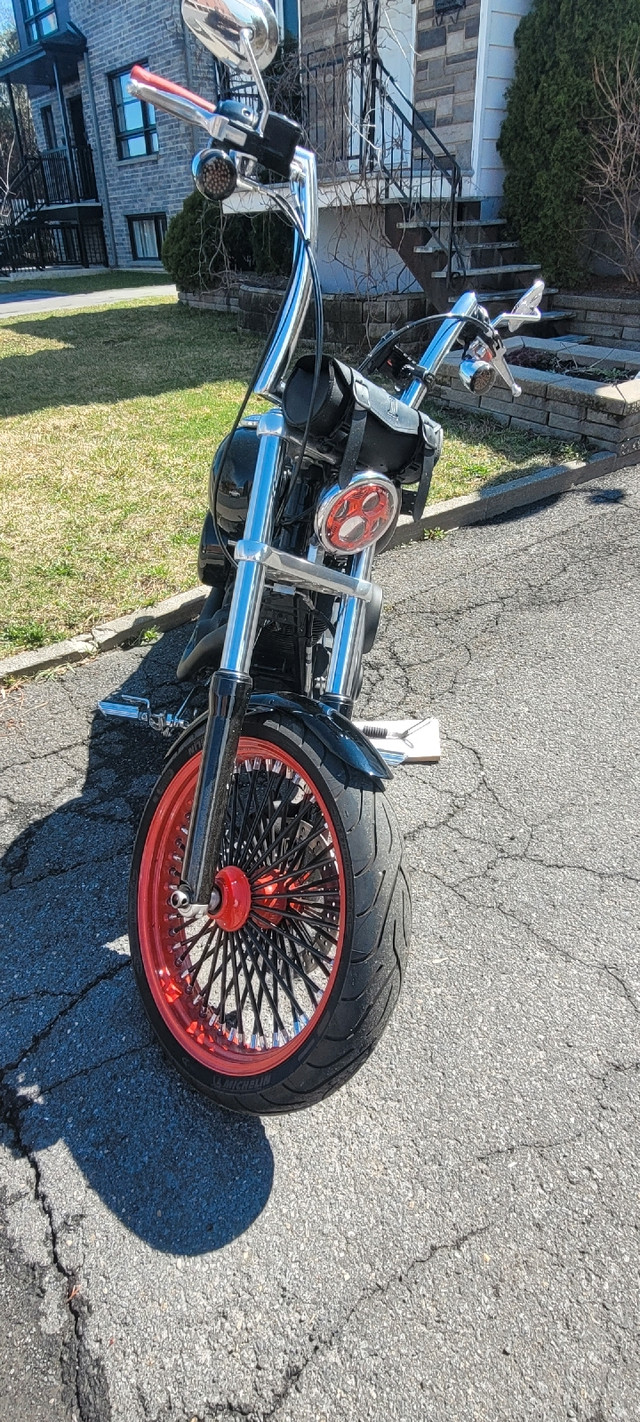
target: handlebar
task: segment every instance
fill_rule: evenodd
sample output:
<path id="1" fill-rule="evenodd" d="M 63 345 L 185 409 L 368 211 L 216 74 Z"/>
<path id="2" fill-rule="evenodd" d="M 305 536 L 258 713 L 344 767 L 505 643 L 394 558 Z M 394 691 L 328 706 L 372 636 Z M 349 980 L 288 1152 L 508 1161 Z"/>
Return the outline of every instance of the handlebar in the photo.
<path id="1" fill-rule="evenodd" d="M 129 89 L 133 96 L 190 123 L 201 127 L 214 137 L 217 114 L 216 106 L 185 88 L 136 64 L 132 69 L 129 80 Z"/>

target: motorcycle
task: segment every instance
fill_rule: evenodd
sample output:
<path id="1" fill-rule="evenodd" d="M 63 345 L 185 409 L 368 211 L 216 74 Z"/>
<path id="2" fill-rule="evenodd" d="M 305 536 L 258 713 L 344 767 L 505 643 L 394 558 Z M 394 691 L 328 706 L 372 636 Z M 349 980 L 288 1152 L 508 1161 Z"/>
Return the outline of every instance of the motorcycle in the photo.
<path id="1" fill-rule="evenodd" d="M 384 789 L 394 767 L 433 756 L 433 720 L 363 724 L 352 717 L 362 681 L 362 658 L 374 644 L 383 596 L 372 576 L 374 554 L 388 544 L 403 507 L 419 519 L 442 446 L 442 428 L 419 409 L 445 356 L 461 345 L 460 377 L 470 391 L 485 392 L 498 376 L 517 397 L 501 331 L 538 318 L 544 284 L 538 281 L 509 312 L 492 321 L 472 291 L 461 295 L 448 314 L 425 318 L 385 335 L 358 368 L 323 354 L 322 299 L 315 258 L 318 218 L 316 161 L 295 121 L 271 111 L 262 75 L 278 48 L 277 22 L 268 0 L 182 0 L 185 23 L 220 62 L 253 78 L 257 107 L 230 98 L 213 104 L 137 65 L 131 73 L 132 95 L 208 132 L 209 144 L 193 161 L 194 182 L 211 201 L 259 189 L 265 171 L 288 183 L 287 194 L 271 186 L 269 196 L 295 228 L 292 274 L 278 315 L 233 428 L 214 458 L 198 563 L 199 578 L 210 590 L 176 672 L 191 688 L 178 714 L 153 713 L 147 702 L 125 697 L 100 704 L 102 712 L 179 734 L 144 811 L 134 849 L 129 898 L 129 931 L 135 975 L 147 1015 L 165 1052 L 189 1083 L 222 1106 L 245 1114 L 286 1112 L 314 1104 L 347 1081 L 369 1057 L 394 1011 L 407 958 L 411 928 L 411 902 L 398 826 Z M 312 300 L 316 327 L 315 353 L 292 360 Z M 430 321 L 438 328 L 419 360 L 406 352 Z M 208 687 L 208 710 L 194 714 L 194 693 Z M 245 411 L 256 395 L 269 407 L 257 415 Z"/>

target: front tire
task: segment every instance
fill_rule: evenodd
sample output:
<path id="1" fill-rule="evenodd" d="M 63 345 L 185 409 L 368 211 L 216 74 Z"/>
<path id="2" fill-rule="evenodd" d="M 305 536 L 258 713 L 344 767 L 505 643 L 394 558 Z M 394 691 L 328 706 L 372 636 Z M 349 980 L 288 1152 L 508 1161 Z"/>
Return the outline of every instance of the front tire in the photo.
<path id="1" fill-rule="evenodd" d="M 145 809 L 134 850 L 129 899 L 129 927 L 134 969 L 147 1015 L 167 1055 L 190 1084 L 225 1108 L 246 1113 L 267 1114 L 294 1110 L 318 1102 L 349 1079 L 367 1059 L 384 1030 L 396 1002 L 407 957 L 411 923 L 410 893 L 403 870 L 401 836 L 381 784 L 347 767 L 291 715 L 278 713 L 245 721 L 229 800 L 219 873 L 224 902 L 218 914 L 182 919 L 170 905 L 170 894 L 179 882 L 204 733 L 202 726 L 187 737 L 162 774 Z"/>

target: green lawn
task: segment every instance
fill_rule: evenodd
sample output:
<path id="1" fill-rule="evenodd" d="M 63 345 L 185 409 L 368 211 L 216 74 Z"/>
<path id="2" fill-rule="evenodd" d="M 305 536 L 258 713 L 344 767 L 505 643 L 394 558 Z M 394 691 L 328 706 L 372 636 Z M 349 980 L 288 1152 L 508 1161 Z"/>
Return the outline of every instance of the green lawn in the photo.
<path id="1" fill-rule="evenodd" d="M 147 298 L 127 305 L 22 316 L 0 322 L 0 626 L 0 656 L 86 630 L 102 618 L 121 614 L 196 583 L 196 551 L 206 504 L 209 467 L 213 451 L 233 419 L 259 348 L 251 337 L 237 334 L 233 317 L 198 312 L 170 300 Z M 439 413 L 446 430 L 445 450 L 433 482 L 431 499 L 444 498 L 573 456 L 577 448 L 502 429 L 487 419 Z"/>
<path id="2" fill-rule="evenodd" d="M 88 293 L 119 288 L 134 288 L 140 286 L 171 284 L 171 279 L 165 271 L 123 271 L 119 269 L 111 271 L 102 271 L 70 276 L 59 275 L 52 277 L 49 273 L 35 272 L 31 276 L 13 280 L 0 277 L 0 296 L 6 298 L 33 290 L 40 291 L 50 290 L 63 294 Z M 3 308 L 0 303 L 0 315 Z"/>

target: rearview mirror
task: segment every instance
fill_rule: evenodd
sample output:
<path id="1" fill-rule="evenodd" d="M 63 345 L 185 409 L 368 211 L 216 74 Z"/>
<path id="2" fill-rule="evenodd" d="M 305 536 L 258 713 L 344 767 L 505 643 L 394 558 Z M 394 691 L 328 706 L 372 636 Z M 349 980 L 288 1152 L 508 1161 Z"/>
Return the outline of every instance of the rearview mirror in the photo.
<path id="1" fill-rule="evenodd" d="M 185 23 L 200 42 L 215 55 L 218 60 L 229 67 L 251 72 L 252 66 L 247 53 L 247 44 L 249 44 L 259 70 L 266 69 L 276 54 L 279 39 L 276 15 L 268 0 L 182 0 L 182 12 Z"/>
<path id="2" fill-rule="evenodd" d="M 539 304 L 544 294 L 545 284 L 543 280 L 539 279 L 523 295 L 516 304 L 511 312 L 505 317 L 510 333 L 516 332 L 521 324 L 540 320 L 541 314 L 539 310 Z"/>

